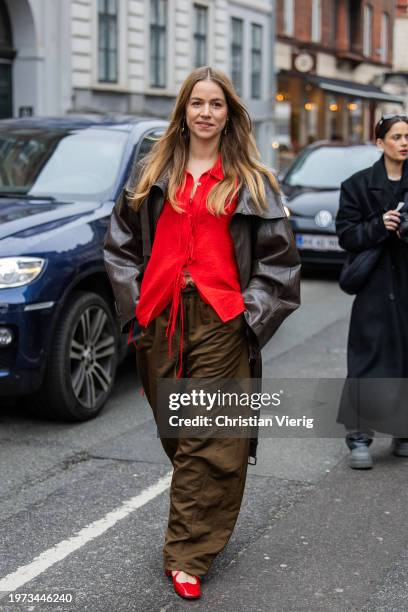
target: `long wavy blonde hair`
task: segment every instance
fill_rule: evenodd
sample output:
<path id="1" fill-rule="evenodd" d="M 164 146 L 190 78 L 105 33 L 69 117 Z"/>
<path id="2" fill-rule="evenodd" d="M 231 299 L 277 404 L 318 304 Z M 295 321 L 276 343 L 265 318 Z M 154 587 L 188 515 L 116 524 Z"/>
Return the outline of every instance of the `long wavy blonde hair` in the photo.
<path id="1" fill-rule="evenodd" d="M 162 176 L 168 177 L 168 188 L 167 197 L 175 210 L 180 211 L 176 197 L 179 186 L 183 184 L 188 161 L 189 145 L 189 132 L 186 122 L 186 108 L 195 84 L 203 80 L 211 80 L 221 87 L 224 93 L 228 109 L 228 120 L 226 133 L 222 132 L 220 140 L 220 150 L 224 176 L 224 180 L 218 182 L 209 193 L 207 201 L 207 209 L 215 215 L 225 214 L 225 207 L 235 196 L 242 186 L 246 184 L 253 200 L 260 212 L 268 208 L 263 175 L 267 177 L 274 191 L 279 192 L 279 187 L 273 173 L 260 162 L 260 154 L 253 137 L 251 120 L 247 111 L 237 94 L 229 78 L 220 70 L 205 66 L 193 70 L 181 86 L 167 130 L 156 142 L 149 153 L 143 160 L 139 179 L 131 196 L 131 205 L 137 210 L 148 195 L 153 184 Z"/>

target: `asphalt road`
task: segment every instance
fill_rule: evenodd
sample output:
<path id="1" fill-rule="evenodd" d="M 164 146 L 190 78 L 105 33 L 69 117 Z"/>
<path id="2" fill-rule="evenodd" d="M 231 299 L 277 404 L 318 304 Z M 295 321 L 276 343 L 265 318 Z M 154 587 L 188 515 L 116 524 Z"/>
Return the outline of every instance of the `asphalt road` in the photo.
<path id="1" fill-rule="evenodd" d="M 65 610 L 165 612 L 186 609 L 223 611 L 279 611 L 408 610 L 408 531 L 406 524 L 408 461 L 390 456 L 388 439 L 377 438 L 372 448 L 376 467 L 370 472 L 351 471 L 346 465 L 346 448 L 341 438 L 261 438 L 257 466 L 250 466 L 244 501 L 234 535 L 203 581 L 203 599 L 193 603 L 178 599 L 162 572 L 162 543 L 168 511 L 168 487 L 171 467 L 156 437 L 149 406 L 141 394 L 132 359 L 122 364 L 114 394 L 98 419 L 82 424 L 61 424 L 32 419 L 25 404 L 1 409 L 0 417 L 0 610 Z M 340 292 L 335 281 L 309 278 L 302 282 L 302 307 L 288 319 L 264 351 L 264 378 L 340 378 L 345 375 L 346 338 L 351 299 Z M 55 595 L 72 593 L 73 603 L 12 603 L 24 593 Z"/>

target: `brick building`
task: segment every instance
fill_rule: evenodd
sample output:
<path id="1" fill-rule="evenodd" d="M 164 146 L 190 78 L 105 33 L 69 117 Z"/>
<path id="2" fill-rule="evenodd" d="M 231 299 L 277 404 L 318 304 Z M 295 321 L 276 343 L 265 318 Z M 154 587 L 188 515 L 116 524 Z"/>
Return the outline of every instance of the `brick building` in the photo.
<path id="1" fill-rule="evenodd" d="M 408 33 L 408 0 L 396 0 L 396 6 L 394 26 L 393 70 L 384 74 L 382 82 L 385 90 L 393 94 L 402 96 L 405 100 L 405 111 L 408 112 L 408 53 L 407 49 Z"/>
<path id="2" fill-rule="evenodd" d="M 277 109 L 278 140 L 282 149 L 286 147 L 295 151 L 308 142 L 323 138 L 341 138 L 357 141 L 372 138 L 374 122 L 382 111 L 401 108 L 401 97 L 383 91 L 376 83 L 377 78 L 392 68 L 393 54 L 393 32 L 395 12 L 395 0 L 277 0 L 277 38 L 275 63 L 278 74 Z"/>

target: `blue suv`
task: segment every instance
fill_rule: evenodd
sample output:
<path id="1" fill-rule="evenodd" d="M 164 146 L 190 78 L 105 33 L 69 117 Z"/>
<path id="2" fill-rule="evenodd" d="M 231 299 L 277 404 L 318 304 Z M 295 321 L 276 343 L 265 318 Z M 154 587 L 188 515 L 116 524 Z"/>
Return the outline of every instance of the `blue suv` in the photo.
<path id="1" fill-rule="evenodd" d="M 82 116 L 73 115 L 61 118 L 30 118 L 0 121 L 0 397 L 32 394 L 30 402 L 44 415 L 58 419 L 80 421 L 96 416 L 108 398 L 114 383 L 117 364 L 126 353 L 126 340 L 120 332 L 115 312 L 113 296 L 103 262 L 103 243 L 112 208 L 128 177 L 134 159 L 143 157 L 166 128 L 167 122 L 153 118 Z"/>

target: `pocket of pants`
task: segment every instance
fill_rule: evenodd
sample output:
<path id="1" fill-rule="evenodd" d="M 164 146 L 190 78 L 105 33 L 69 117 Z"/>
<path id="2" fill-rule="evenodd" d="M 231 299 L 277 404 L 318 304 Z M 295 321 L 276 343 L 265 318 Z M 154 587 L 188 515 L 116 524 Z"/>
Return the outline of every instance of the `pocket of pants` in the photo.
<path id="1" fill-rule="evenodd" d="M 140 335 L 141 338 L 145 336 L 149 333 L 149 330 L 152 324 L 151 323 L 148 327 L 142 328 Z"/>
<path id="2" fill-rule="evenodd" d="M 239 329 L 243 328 L 243 330 L 246 326 L 246 320 L 243 312 L 238 315 L 238 316 L 233 318 L 226 322 L 226 325 L 230 326 L 233 329 Z"/>
<path id="3" fill-rule="evenodd" d="M 144 347 L 149 341 L 149 337 L 153 335 L 154 331 L 155 323 L 154 319 L 147 327 L 141 329 L 137 343 L 138 348 Z"/>

